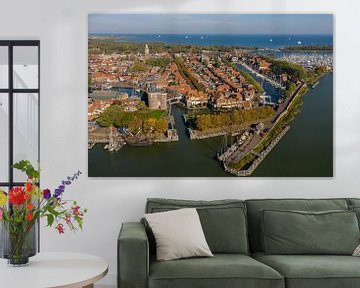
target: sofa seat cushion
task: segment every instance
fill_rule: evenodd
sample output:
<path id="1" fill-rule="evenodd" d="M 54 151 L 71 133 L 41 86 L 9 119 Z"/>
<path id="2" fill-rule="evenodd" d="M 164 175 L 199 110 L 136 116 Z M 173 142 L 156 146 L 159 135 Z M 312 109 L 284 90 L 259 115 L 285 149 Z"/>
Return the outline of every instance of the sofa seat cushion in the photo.
<path id="1" fill-rule="evenodd" d="M 273 268 L 285 277 L 286 288 L 316 288 L 320 287 L 333 288 L 356 288 L 360 287 L 360 257 L 331 255 L 266 255 L 263 253 L 256 253 L 251 256 L 257 260 Z"/>
<path id="2" fill-rule="evenodd" d="M 246 255 L 226 254 L 216 254 L 212 258 L 197 258 L 176 260 L 172 261 L 160 262 L 154 260 L 150 260 L 149 288 L 161 288 L 165 287 L 178 288 L 220 288 L 218 287 L 227 288 L 243 287 L 250 288 L 285 288 L 284 279 L 278 272 Z"/>

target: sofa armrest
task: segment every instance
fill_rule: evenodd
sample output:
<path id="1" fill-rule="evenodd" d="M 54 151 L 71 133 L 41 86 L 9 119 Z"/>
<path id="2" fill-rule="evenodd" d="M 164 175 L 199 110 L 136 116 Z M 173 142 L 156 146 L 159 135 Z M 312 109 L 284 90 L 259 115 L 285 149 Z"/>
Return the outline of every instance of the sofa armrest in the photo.
<path id="1" fill-rule="evenodd" d="M 118 288 L 147 288 L 148 284 L 149 264 L 149 247 L 148 240 L 144 225 L 140 223 L 123 223 L 119 234 L 117 246 L 118 258 L 118 266 L 117 270 L 118 276 Z"/>

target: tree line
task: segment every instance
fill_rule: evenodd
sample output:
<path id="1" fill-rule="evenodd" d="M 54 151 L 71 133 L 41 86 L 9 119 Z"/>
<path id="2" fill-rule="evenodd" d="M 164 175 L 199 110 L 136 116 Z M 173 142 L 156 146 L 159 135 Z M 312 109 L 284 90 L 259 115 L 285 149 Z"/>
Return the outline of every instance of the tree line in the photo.
<path id="1" fill-rule="evenodd" d="M 197 79 L 190 73 L 182 62 L 182 59 L 178 57 L 175 60 L 175 62 L 177 66 L 180 73 L 186 81 L 192 88 L 197 90 L 200 91 L 205 91 L 205 87 L 197 81 Z"/>
<path id="2" fill-rule="evenodd" d="M 167 113 L 159 113 L 159 111 L 145 111 L 125 112 L 122 106 L 118 105 L 112 105 L 105 110 L 99 117 L 97 120 L 98 124 L 103 127 L 109 127 L 113 126 L 118 127 L 126 127 L 130 131 L 134 133 L 138 132 L 140 130 L 144 131 L 145 133 L 150 132 L 154 132 L 165 133 L 168 129 L 168 122 L 166 118 L 161 117 Z"/>
<path id="3" fill-rule="evenodd" d="M 123 42 L 118 42 L 120 39 L 114 38 L 107 37 L 109 38 L 95 38 L 89 39 L 88 43 L 89 51 L 93 53 L 103 53 L 107 54 L 116 53 L 144 53 L 145 45 L 144 43 L 126 42 L 126 38 L 120 40 Z M 177 53 L 198 53 L 205 49 L 209 51 L 215 51 L 228 52 L 232 51 L 236 47 L 226 46 L 216 46 L 218 45 L 205 46 L 190 44 L 167 44 L 159 42 L 149 42 L 148 45 L 151 53 L 160 53 L 164 52 Z"/>
<path id="4" fill-rule="evenodd" d="M 333 51 L 333 46 L 331 45 L 306 45 L 302 46 L 291 46 L 280 48 L 280 50 L 285 51 Z"/>
<path id="5" fill-rule="evenodd" d="M 285 73 L 293 77 L 295 77 L 299 79 L 304 79 L 306 76 L 306 72 L 304 68 L 302 66 L 292 63 L 282 60 L 276 60 L 272 59 L 270 68 L 276 75 L 281 75 L 279 74 Z"/>
<path id="6" fill-rule="evenodd" d="M 224 112 L 217 114 L 201 114 L 197 115 L 194 122 L 195 128 L 201 131 L 216 128 L 220 128 L 228 126 L 237 125 L 247 123 L 260 121 L 264 119 L 268 118 L 273 115 L 275 111 L 272 107 L 268 106 L 262 106 L 255 109 L 247 110 L 233 110 L 229 112 Z"/>

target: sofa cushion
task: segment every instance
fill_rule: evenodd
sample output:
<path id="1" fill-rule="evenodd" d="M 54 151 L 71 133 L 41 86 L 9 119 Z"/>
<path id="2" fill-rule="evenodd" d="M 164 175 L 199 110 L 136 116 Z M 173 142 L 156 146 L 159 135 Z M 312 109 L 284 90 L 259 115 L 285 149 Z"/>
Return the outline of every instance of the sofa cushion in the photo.
<path id="1" fill-rule="evenodd" d="M 243 287 L 250 288 L 284 288 L 284 279 L 278 272 L 246 255 L 224 254 L 215 254 L 214 257 L 205 259 L 201 258 L 185 259 L 172 261 L 160 262 L 153 260 L 150 263 L 149 284 L 149 288 L 160 288 L 164 287 L 179 288 L 220 288 L 218 287 L 227 288 Z"/>
<path id="2" fill-rule="evenodd" d="M 261 238 L 261 228 L 260 230 L 261 216 L 260 211 L 265 209 L 282 210 L 314 211 L 342 210 L 348 210 L 348 205 L 346 199 L 256 199 L 254 200 L 246 200 L 246 204 L 247 208 L 250 240 L 252 251 L 256 252 L 258 251 L 262 251 Z"/>
<path id="3" fill-rule="evenodd" d="M 360 236 L 357 217 L 355 212 L 346 210 L 340 211 L 310 212 L 276 210 L 262 210 L 262 232 L 264 248 L 266 254 L 307 254 L 352 255 L 359 242 L 359 236 Z"/>
<path id="4" fill-rule="evenodd" d="M 273 268 L 285 277 L 286 288 L 316 288 L 320 287 L 333 288 L 356 288 L 360 287 L 360 258 L 358 257 L 337 255 L 266 255 L 263 253 L 256 253 L 251 256 L 257 260 Z"/>
<path id="5" fill-rule="evenodd" d="M 351 206 L 360 206 L 360 198 L 348 198 L 347 201 L 348 201 L 348 205 Z"/>
<path id="6" fill-rule="evenodd" d="M 360 227 L 360 204 L 359 206 L 355 206 L 353 205 L 349 207 L 350 212 L 351 211 L 354 211 L 356 213 L 358 221 L 359 229 Z"/>
<path id="7" fill-rule="evenodd" d="M 158 213 L 145 214 L 145 217 L 155 237 L 157 246 L 156 254 L 157 260 L 161 261 L 172 260 L 181 258 L 213 256 L 206 241 L 197 211 L 195 208 L 186 208 L 177 210 Z"/>
<path id="8" fill-rule="evenodd" d="M 148 199 L 146 207 L 146 213 L 150 213 L 163 212 L 176 209 L 185 208 L 197 208 L 204 234 L 210 249 L 213 253 L 231 253 L 248 254 L 247 217 L 245 202 L 240 200 L 199 201 L 183 200 L 155 199 Z M 151 233 L 149 233 L 149 239 L 153 239 Z"/>

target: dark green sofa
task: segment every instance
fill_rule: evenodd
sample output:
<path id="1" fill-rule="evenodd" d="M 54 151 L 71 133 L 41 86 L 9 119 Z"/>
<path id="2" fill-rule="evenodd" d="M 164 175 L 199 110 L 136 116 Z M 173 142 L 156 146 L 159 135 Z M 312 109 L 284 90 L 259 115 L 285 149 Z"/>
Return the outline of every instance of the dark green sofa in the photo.
<path id="1" fill-rule="evenodd" d="M 118 288 L 253 288 L 355 288 L 360 287 L 360 257 L 337 255 L 266 255 L 262 248 L 260 228 L 261 220 L 261 211 L 265 209 L 291 210 L 320 212 L 325 211 L 350 210 L 354 206 L 360 207 L 360 199 L 276 199 L 236 200 L 196 201 L 159 199 L 148 199 L 146 205 L 146 213 L 160 212 L 189 207 L 197 208 L 206 239 L 215 257 L 185 259 L 161 262 L 155 261 L 155 242 L 151 230 L 141 221 L 137 223 L 123 223 L 118 240 Z"/>

